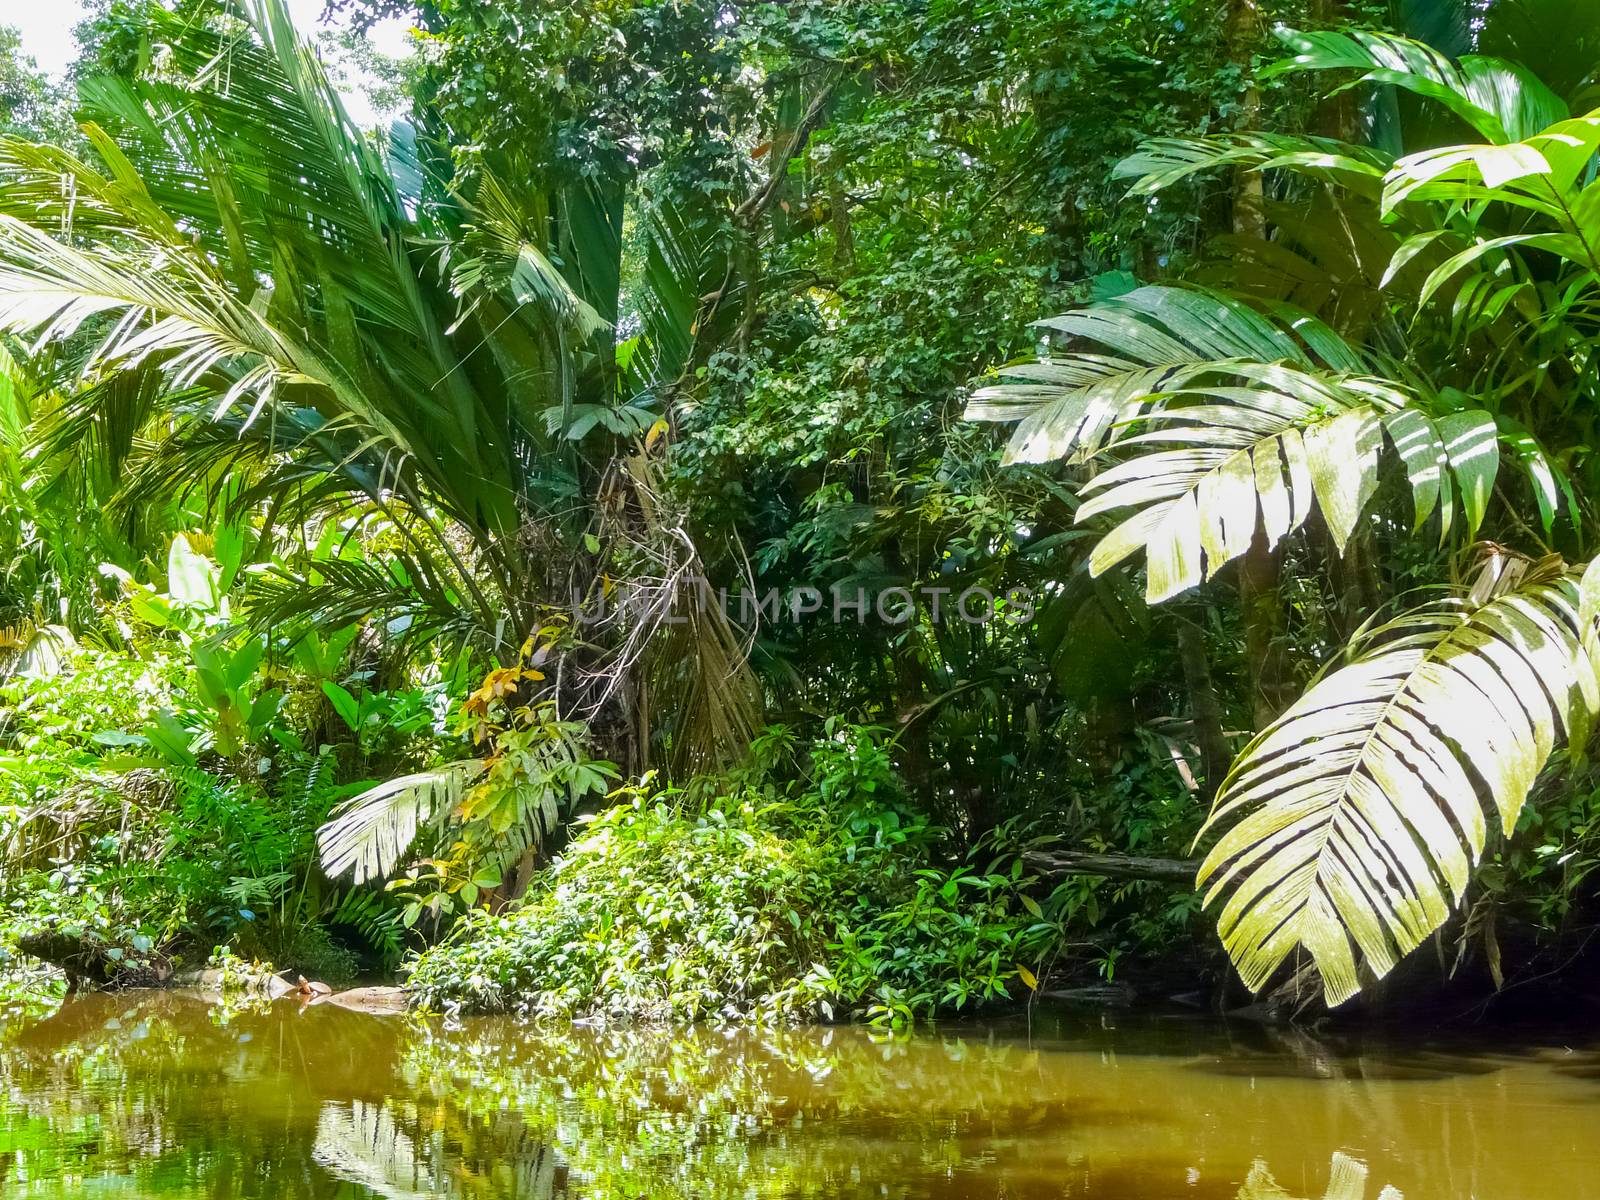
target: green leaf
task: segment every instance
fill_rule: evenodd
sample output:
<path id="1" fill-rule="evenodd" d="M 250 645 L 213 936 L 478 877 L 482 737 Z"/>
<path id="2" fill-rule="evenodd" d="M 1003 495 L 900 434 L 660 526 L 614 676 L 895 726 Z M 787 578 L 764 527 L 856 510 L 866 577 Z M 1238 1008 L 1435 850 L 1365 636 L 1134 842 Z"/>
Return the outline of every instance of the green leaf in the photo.
<path id="1" fill-rule="evenodd" d="M 1234 364 L 1231 370 L 1256 386 L 1184 386 L 1164 396 L 1165 408 L 1146 417 L 1150 428 L 1117 444 L 1124 452 L 1177 441 L 1184 448 L 1132 454 L 1086 484 L 1075 519 L 1080 523 L 1117 508 L 1135 510 L 1101 539 L 1090 555 L 1090 571 L 1097 576 L 1143 548 L 1147 556 L 1147 600 L 1155 603 L 1209 578 L 1248 550 L 1259 528 L 1270 548 L 1301 526 L 1314 507 L 1320 507 L 1335 543 L 1342 551 L 1377 486 L 1380 452 L 1385 434 L 1394 443 L 1415 494 L 1418 526 L 1438 506 L 1448 529 L 1456 461 L 1447 449 L 1444 428 L 1420 411 L 1403 408 L 1406 396 L 1374 382 L 1314 376 L 1287 366 Z M 1471 449 L 1469 435 L 1458 446 L 1466 485 L 1482 488 L 1485 465 Z M 1459 440 L 1472 431 L 1459 419 L 1448 428 Z"/>
<path id="2" fill-rule="evenodd" d="M 1533 436 L 1519 423 L 1508 417 L 1502 416 L 1497 419 L 1499 434 L 1515 455 L 1517 462 L 1527 479 L 1539 512 L 1541 525 L 1547 537 L 1552 531 L 1555 514 L 1565 496 L 1570 496 L 1571 486 L 1564 473 L 1559 471 Z M 1572 509 L 1575 514 L 1577 507 L 1574 502 Z"/>
<path id="3" fill-rule="evenodd" d="M 1293 57 L 1267 68 L 1265 78 L 1295 70 L 1356 69 L 1364 72 L 1362 81 L 1397 86 L 1442 104 L 1492 143 L 1501 144 L 1526 138 L 1569 116 L 1566 105 L 1525 68 L 1495 58 L 1468 55 L 1457 61 L 1423 43 L 1388 34 L 1364 30 L 1304 32 L 1281 28 L 1276 34 L 1295 52 Z"/>
<path id="4" fill-rule="evenodd" d="M 1469 534 L 1475 533 L 1481 524 L 1492 494 L 1499 463 L 1498 432 L 1494 417 L 1484 412 L 1460 412 L 1439 418 L 1437 425 L 1459 487 L 1461 502 Z"/>
<path id="5" fill-rule="evenodd" d="M 1330 421 L 1307 428 L 1303 435 L 1307 467 L 1323 516 L 1336 547 L 1342 554 L 1352 532 L 1376 486 L 1377 455 L 1381 444 L 1381 422 L 1378 413 L 1358 410 L 1344 413 Z"/>
<path id="6" fill-rule="evenodd" d="M 1404 409 L 1383 415 L 1385 430 L 1401 462 L 1412 490 L 1415 514 L 1414 530 L 1420 529 L 1436 508 L 1441 508 L 1442 537 L 1449 529 L 1453 512 L 1452 495 L 1447 476 L 1449 459 L 1437 425 L 1416 409 Z"/>
<path id="7" fill-rule="evenodd" d="M 252 681 L 263 657 L 265 648 L 264 641 L 258 638 L 251 638 L 231 653 L 219 658 L 224 680 L 229 690 L 237 691 L 244 688 Z"/>
<path id="8" fill-rule="evenodd" d="M 359 702 L 349 691 L 337 683 L 325 680 L 321 685 L 322 690 L 329 700 L 336 713 L 352 732 L 359 732 L 360 726 Z"/>
<path id="9" fill-rule="evenodd" d="M 1564 234 L 1551 234 L 1547 233 L 1504 236 L 1485 240 L 1453 255 L 1433 270 L 1424 282 L 1419 298 L 1419 304 L 1426 304 L 1444 284 L 1466 267 L 1488 254 L 1514 246 L 1524 246 L 1549 250 L 1573 260 L 1581 261 L 1586 253 L 1583 243 L 1577 238 Z"/>
<path id="10" fill-rule="evenodd" d="M 149 744 L 149 739 L 142 735 L 112 729 L 95 732 L 90 739 L 95 743 L 103 746 L 124 748 L 132 746 L 141 746 Z"/>
<path id="11" fill-rule="evenodd" d="M 1510 833 L 1535 778 L 1572 717 L 1571 698 L 1593 687 L 1594 666 L 1578 643 L 1579 583 L 1540 564 L 1507 572 L 1500 563 L 1479 583 L 1489 591 L 1480 607 L 1460 602 L 1412 612 L 1369 633 L 1347 664 L 1325 676 L 1242 752 L 1220 790 L 1204 832 L 1226 829 L 1200 867 L 1207 907 L 1219 904 L 1218 929 L 1245 983 L 1258 991 L 1298 946 L 1317 963 L 1329 1003 L 1338 1004 L 1359 990 L 1358 959 L 1379 979 L 1442 924 L 1465 892 L 1470 868 L 1482 854 L 1488 830 L 1473 778 L 1483 779 L 1503 830 Z"/>
<path id="12" fill-rule="evenodd" d="M 466 784 L 482 776 L 487 764 L 483 759 L 470 759 L 403 776 L 379 785 L 339 805 L 317 833 L 318 848 L 324 871 L 333 879 L 349 871 L 357 885 L 392 873 L 420 829 L 432 816 L 459 806 Z"/>
<path id="13" fill-rule="evenodd" d="M 145 729 L 145 736 L 153 748 L 170 761 L 183 766 L 194 766 L 197 760 L 193 750 L 194 736 L 171 711 L 164 711 L 158 714 L 153 724 Z"/>
<path id="14" fill-rule="evenodd" d="M 281 711 L 285 698 L 281 689 L 274 688 L 263 691 L 251 702 L 247 719 L 249 736 L 253 739 L 261 737 Z"/>

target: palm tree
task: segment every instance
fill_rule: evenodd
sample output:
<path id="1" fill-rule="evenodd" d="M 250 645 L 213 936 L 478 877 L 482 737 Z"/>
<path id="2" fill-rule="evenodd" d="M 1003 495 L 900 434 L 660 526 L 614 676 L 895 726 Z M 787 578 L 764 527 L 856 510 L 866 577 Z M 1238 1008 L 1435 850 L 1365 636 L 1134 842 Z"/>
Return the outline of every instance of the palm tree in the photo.
<path id="1" fill-rule="evenodd" d="M 1283 33 L 1295 55 L 1275 71 L 1355 70 L 1365 82 L 1413 92 L 1439 105 L 1480 141 L 1422 149 L 1402 157 L 1326 138 L 1252 132 L 1150 144 L 1119 168 L 1147 198 L 1203 170 L 1241 167 L 1270 177 L 1271 236 L 1235 236 L 1205 276 L 1222 287 L 1148 287 L 1041 323 L 1056 349 L 975 394 L 970 416 L 1017 421 L 1007 456 L 1023 462 L 1065 458 L 1084 467 L 1079 523 L 1118 513 L 1090 554 L 1095 575 L 1143 558 L 1148 599 L 1163 602 L 1223 573 L 1255 546 L 1304 545 L 1309 530 L 1325 531 L 1335 561 L 1358 541 L 1432 533 L 1460 564 L 1442 597 L 1361 628 L 1299 698 L 1244 747 L 1221 783 L 1204 836 L 1218 835 L 1198 874 L 1241 978 L 1258 991 L 1297 950 L 1313 959 L 1330 1005 L 1384 974 L 1449 919 L 1488 840 L 1486 808 L 1508 836 L 1541 772 L 1562 743 L 1581 751 L 1600 699 L 1600 566 L 1571 567 L 1590 555 L 1594 483 L 1578 454 L 1591 421 L 1600 235 L 1600 110 L 1579 116 L 1524 68 L 1493 58 L 1447 56 L 1410 40 L 1369 32 Z M 1411 502 L 1397 514 L 1387 480 Z M 1471 545 L 1487 525 L 1497 542 Z"/>
<path id="2" fill-rule="evenodd" d="M 692 627 L 669 624 L 671 602 L 698 572 L 698 551 L 679 514 L 656 493 L 663 427 L 643 370 L 682 371 L 701 267 L 683 239 L 657 235 L 648 261 L 642 348 L 631 376 L 620 372 L 611 321 L 618 310 L 620 236 L 606 187 L 512 182 L 480 169 L 468 185 L 455 180 L 445 135 L 426 107 L 378 140 L 356 129 L 280 0 L 245 0 L 202 19 L 152 4 L 140 10 L 155 69 L 136 78 L 89 78 L 79 88 L 90 158 L 16 138 L 0 138 L 0 329 L 56 356 L 66 396 L 29 430 L 43 462 L 119 481 L 110 507 L 126 514 L 189 495 L 255 527 L 254 556 L 274 568 L 250 583 L 250 606 L 258 621 L 311 620 L 330 628 L 382 613 L 411 640 L 441 638 L 478 648 L 519 678 L 542 679 L 536 720 L 481 757 L 389 781 L 344 805 L 320 836 L 326 870 L 366 879 L 393 872 L 419 833 L 463 824 L 483 862 L 509 867 L 553 829 L 558 805 L 604 782 L 584 761 L 583 743 L 637 771 L 649 765 L 654 742 L 681 768 L 724 761 L 743 751 L 757 724 L 761 698 L 740 639 L 716 610 L 697 611 Z M 550 638 L 578 598 L 633 571 L 657 602 L 584 637 Z M 543 673 L 519 670 L 531 642 L 554 656 Z M 309 532 L 316 551 L 272 553 Z"/>
<path id="3" fill-rule="evenodd" d="M 74 394 L 34 433 L 50 458 L 94 453 L 121 482 L 113 505 L 132 511 L 156 497 L 195 494 L 245 514 L 260 528 L 260 557 L 287 531 L 339 521 L 366 529 L 387 552 L 351 555 L 327 547 L 259 579 L 253 589 L 257 616 L 345 623 L 382 610 L 416 637 L 451 637 L 508 664 L 549 615 L 599 583 L 613 540 L 666 551 L 676 570 L 692 569 L 696 550 L 673 515 L 643 499 L 624 463 L 658 421 L 647 390 L 618 376 L 611 326 L 599 314 L 617 312 L 617 273 L 595 265 L 621 252 L 616 222 L 576 219 L 575 208 L 601 202 L 577 185 L 555 191 L 478 172 L 468 186 L 453 179 L 443 133 L 425 108 L 380 139 L 363 135 L 348 117 L 314 53 L 296 36 L 283 0 L 244 0 L 203 20 L 150 5 L 140 11 L 155 67 L 136 78 L 90 78 L 79 89 L 91 159 L 16 138 L 0 139 L 0 327 L 69 363 Z M 688 721 L 675 745 L 716 758 L 755 723 L 754 690 L 723 629 L 697 697 L 726 711 L 717 722 Z M 562 704 L 585 711 L 629 693 L 616 679 L 652 670 L 675 685 L 698 670 L 694 654 L 618 656 L 579 645 Z M 666 301 L 648 307 L 646 340 L 665 345 L 695 316 Z M 673 357 L 638 353 L 640 365 Z"/>

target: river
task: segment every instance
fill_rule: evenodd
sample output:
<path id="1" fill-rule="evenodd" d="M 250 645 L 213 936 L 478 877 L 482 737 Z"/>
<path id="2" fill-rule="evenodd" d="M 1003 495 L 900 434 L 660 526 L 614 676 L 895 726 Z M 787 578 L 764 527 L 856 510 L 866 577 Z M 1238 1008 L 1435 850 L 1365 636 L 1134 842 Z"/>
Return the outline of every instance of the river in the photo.
<path id="1" fill-rule="evenodd" d="M 491 1017 L 450 1022 L 283 1001 L 236 1008 L 181 992 L 80 996 L 47 1018 L 13 1025 L 0 1034 L 0 1197 L 380 1198 L 481 1197 L 497 1200 L 814 1197 L 1309 1200 L 1575 1200 L 1600 1196 L 1600 1035 L 1590 1045 L 1479 1032 L 1469 1045 L 1411 1037 L 1348 1041 L 1203 1018 L 1041 1012 L 888 1038 L 848 1025 L 763 1031 L 548 1028 Z"/>

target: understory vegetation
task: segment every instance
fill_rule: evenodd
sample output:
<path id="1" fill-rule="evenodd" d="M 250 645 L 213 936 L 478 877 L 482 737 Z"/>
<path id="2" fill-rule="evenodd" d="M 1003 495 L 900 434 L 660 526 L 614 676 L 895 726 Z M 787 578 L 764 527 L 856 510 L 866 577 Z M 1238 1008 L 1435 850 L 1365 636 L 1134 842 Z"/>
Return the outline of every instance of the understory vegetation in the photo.
<path id="1" fill-rule="evenodd" d="M 103 0 L 82 24 L 70 80 L 44 78 L 2 30 L 0 89 L 0 1005 L 49 1001 L 66 988 L 167 984 L 219 954 L 335 982 L 399 977 L 424 1006 L 656 1021 L 858 1018 L 894 1025 L 1086 987 L 1233 1006 L 1257 992 L 1290 1009 L 1457 984 L 1488 993 L 1572 966 L 1597 928 L 1600 778 L 1590 753 L 1600 702 L 1600 462 L 1591 451 L 1600 386 L 1600 15 L 1548 0 L 1395 4 L 1068 0 L 725 3 L 720 0 L 333 0 L 342 34 L 313 41 L 281 0 Z M 367 34 L 393 17 L 412 23 L 407 57 L 385 59 Z M 332 81 L 359 76 L 385 119 L 367 128 Z"/>
<path id="2" fill-rule="evenodd" d="M 824 1017 L 854 1013 L 894 1025 L 943 1009 L 975 1007 L 1036 986 L 1042 960 L 1057 953 L 1062 931 L 1030 894 L 1021 858 L 994 839 L 975 848 L 971 860 L 951 867 L 945 838 L 895 794 L 882 752 L 864 735 L 841 753 L 822 747 L 849 778 L 822 778 L 820 789 L 782 798 L 767 786 L 684 806 L 671 797 L 640 790 L 593 817 L 513 911 L 497 916 L 475 909 L 417 962 L 409 985 L 428 1006 L 466 1005 L 564 1017 L 603 1016 L 652 1020 Z"/>

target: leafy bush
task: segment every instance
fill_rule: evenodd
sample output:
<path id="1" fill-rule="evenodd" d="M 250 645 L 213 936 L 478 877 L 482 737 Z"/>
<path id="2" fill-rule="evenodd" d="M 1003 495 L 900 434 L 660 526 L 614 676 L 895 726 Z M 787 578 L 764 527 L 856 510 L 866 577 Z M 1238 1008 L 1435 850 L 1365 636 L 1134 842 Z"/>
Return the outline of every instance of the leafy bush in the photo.
<path id="1" fill-rule="evenodd" d="M 68 656 L 60 673 L 48 676 L 16 676 L 0 684 L 0 724 L 13 755 L 58 755 L 74 750 L 97 752 L 116 745 L 117 739 L 105 735 L 140 730 L 168 705 L 181 679 L 181 668 L 166 655 L 154 651 L 143 657 L 82 648 Z M 6 767 L 17 765 L 17 758 L 7 758 Z"/>
<path id="2" fill-rule="evenodd" d="M 0 729 L 6 751 L 0 755 L 0 992 L 10 1000 L 31 1002 L 54 995 L 65 981 L 20 957 L 19 941 L 35 934 L 77 938 L 89 953 L 100 953 L 136 972 L 146 970 L 178 911 L 170 895 L 154 896 L 147 882 L 149 866 L 139 861 L 163 847 L 165 828 L 159 812 L 167 786 L 154 772 L 121 770 L 113 764 L 128 732 L 144 726 L 169 701 L 182 672 L 160 653 L 144 658 L 81 648 L 68 655 L 55 675 L 14 677 L 0 686 Z"/>
<path id="3" fill-rule="evenodd" d="M 715 803 L 694 815 L 680 813 L 664 800 L 640 795 L 590 821 L 586 834 L 556 862 L 521 909 L 499 917 L 478 909 L 464 919 L 447 945 L 424 955 L 413 972 L 411 986 L 430 1005 L 461 999 L 476 1007 L 515 1008 L 543 1015 L 605 1014 L 641 1018 L 701 1018 L 766 1008 L 785 1009 L 816 999 L 807 979 L 811 964 L 824 950 L 828 935 L 815 918 L 833 881 L 833 855 L 813 838 L 779 836 L 780 816 L 747 796 Z"/>
<path id="4" fill-rule="evenodd" d="M 645 1020 L 778 1019 L 860 1013 L 890 1023 L 1006 997 L 1017 979 L 1032 987 L 1034 967 L 1059 938 L 1059 928 L 1029 896 L 1020 858 L 1007 852 L 979 871 L 972 862 L 947 867 L 936 859 L 943 835 L 900 806 L 887 760 L 874 738 L 857 733 L 825 742 L 814 756 L 814 787 L 789 798 L 750 785 L 694 802 L 674 793 L 633 789 L 631 798 L 589 820 L 584 835 L 553 863 L 518 909 L 497 915 L 480 909 L 463 918 L 451 937 L 415 960 L 408 986 L 424 1005 L 513 1010 L 541 1016 L 607 1016 Z"/>

